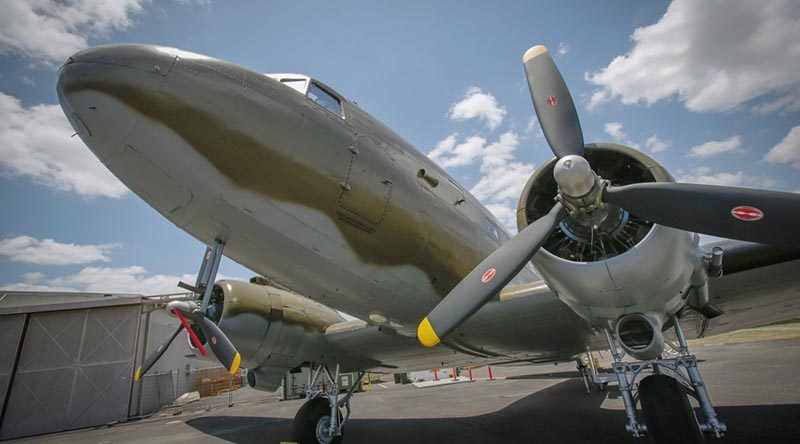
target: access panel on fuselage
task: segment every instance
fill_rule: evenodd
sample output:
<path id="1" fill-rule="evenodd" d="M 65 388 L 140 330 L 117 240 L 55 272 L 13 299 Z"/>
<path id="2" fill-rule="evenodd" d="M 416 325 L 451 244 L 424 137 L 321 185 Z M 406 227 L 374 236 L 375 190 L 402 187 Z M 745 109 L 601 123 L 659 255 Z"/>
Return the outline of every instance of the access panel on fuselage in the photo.
<path id="1" fill-rule="evenodd" d="M 341 185 L 341 191 L 339 195 L 339 208 L 351 218 L 355 218 L 361 225 L 368 229 L 378 226 L 385 218 L 392 192 L 393 163 L 384 145 L 368 134 L 359 134 L 356 138 L 355 144 L 351 152 L 350 160 L 344 181 Z"/>

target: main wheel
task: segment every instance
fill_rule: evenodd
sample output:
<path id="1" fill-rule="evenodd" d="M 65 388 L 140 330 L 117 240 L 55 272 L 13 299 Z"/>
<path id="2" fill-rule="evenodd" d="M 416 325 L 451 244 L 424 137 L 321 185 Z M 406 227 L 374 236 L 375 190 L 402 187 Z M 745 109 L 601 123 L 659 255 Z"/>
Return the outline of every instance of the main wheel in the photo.
<path id="1" fill-rule="evenodd" d="M 330 424 L 330 406 L 328 400 L 324 398 L 315 398 L 306 402 L 298 411 L 293 421 L 294 435 L 294 439 L 301 444 L 338 444 L 342 442 L 344 430 L 342 430 L 342 434 L 338 436 L 331 436 L 327 434 L 327 429 Z M 342 421 L 342 415 L 339 411 L 339 421 Z"/>
<path id="2" fill-rule="evenodd" d="M 647 434 L 651 441 L 657 444 L 689 444 L 702 443 L 704 439 L 694 412 L 689 402 L 688 395 L 685 387 L 674 378 L 661 374 L 645 377 L 640 383 L 638 388 L 644 422 L 647 427 Z"/>

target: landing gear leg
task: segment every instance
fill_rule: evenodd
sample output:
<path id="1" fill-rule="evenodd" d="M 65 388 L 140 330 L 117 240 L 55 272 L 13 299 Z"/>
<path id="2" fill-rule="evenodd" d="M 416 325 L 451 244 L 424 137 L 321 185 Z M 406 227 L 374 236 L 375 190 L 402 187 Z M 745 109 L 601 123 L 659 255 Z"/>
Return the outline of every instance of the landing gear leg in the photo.
<path id="1" fill-rule="evenodd" d="M 310 373 L 306 393 L 306 402 L 297 413 L 294 420 L 294 429 L 295 439 L 302 444 L 330 444 L 341 443 L 343 436 L 343 427 L 351 415 L 350 400 L 359 383 L 354 384 L 343 397 L 339 398 L 339 365 L 337 364 L 332 374 L 326 365 L 320 364 L 314 367 L 314 371 Z M 317 389 L 315 386 L 322 377 L 323 384 L 322 389 Z M 360 372 L 356 381 L 360 381 L 365 372 Z"/>
<path id="2" fill-rule="evenodd" d="M 675 318 L 673 324 L 679 344 L 668 343 L 678 354 L 676 358 L 629 362 L 624 361 L 624 353 L 617 350 L 614 334 L 608 329 L 604 330 L 614 360 L 613 368 L 625 406 L 627 420 L 626 429 L 632 434 L 637 437 L 647 434 L 653 442 L 660 444 L 687 443 L 701 442 L 705 436 L 722 437 L 727 430 L 726 425 L 718 419 L 697 366 L 697 358 L 689 353 L 688 346 L 679 319 Z M 702 415 L 698 417 L 689 403 L 688 396 L 695 398 L 699 404 Z M 637 394 L 633 393 L 636 381 L 643 372 L 653 373 L 639 382 Z M 642 410 L 641 421 L 636 408 L 638 402 Z"/>

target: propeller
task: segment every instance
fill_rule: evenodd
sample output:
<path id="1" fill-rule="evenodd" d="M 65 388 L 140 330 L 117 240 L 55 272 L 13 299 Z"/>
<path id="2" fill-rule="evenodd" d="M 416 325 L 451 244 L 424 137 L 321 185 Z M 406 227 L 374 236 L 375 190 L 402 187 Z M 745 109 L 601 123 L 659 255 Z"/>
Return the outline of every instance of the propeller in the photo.
<path id="1" fill-rule="evenodd" d="M 643 183 L 614 187 L 599 178 L 584 157 L 584 140 L 577 112 L 567 86 L 546 47 L 539 45 L 529 49 L 523 56 L 523 62 L 535 110 L 543 132 L 554 155 L 559 159 L 554 168 L 554 176 L 559 188 L 559 201 L 548 214 L 535 221 L 491 254 L 474 269 L 420 322 L 417 332 L 418 340 L 427 347 L 433 347 L 485 304 L 511 280 L 536 253 L 568 211 L 574 217 L 582 217 L 603 209 L 605 203 L 618 206 L 640 217 L 662 225 L 689 231 L 755 242 L 800 245 L 800 231 L 794 227 L 800 213 L 800 194 L 729 187 L 675 183 Z"/>
<path id="2" fill-rule="evenodd" d="M 241 356 L 227 337 L 212 320 L 205 316 L 198 307 L 196 302 L 175 301 L 168 304 L 167 310 L 178 318 L 181 324 L 176 330 L 149 355 L 145 359 L 136 371 L 134 378 L 137 381 L 155 364 L 182 330 L 186 329 L 192 343 L 202 356 L 206 356 L 207 352 L 191 325 L 190 320 L 198 326 L 214 355 L 227 370 L 234 376 L 238 371 L 241 363 Z M 210 298 L 210 292 L 207 292 L 208 298 Z M 205 302 L 204 306 L 209 305 Z"/>

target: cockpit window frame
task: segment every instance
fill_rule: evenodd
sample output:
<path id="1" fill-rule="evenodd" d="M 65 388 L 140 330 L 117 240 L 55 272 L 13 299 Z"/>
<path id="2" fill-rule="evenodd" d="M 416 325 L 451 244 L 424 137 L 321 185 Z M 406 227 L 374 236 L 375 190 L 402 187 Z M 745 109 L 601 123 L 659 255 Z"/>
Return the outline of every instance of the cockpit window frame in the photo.
<path id="1" fill-rule="evenodd" d="M 306 95 L 307 99 L 326 111 L 344 120 L 346 119 L 344 101 L 341 96 L 334 92 L 323 84 L 312 79 L 307 88 Z M 336 100 L 339 105 L 339 113 L 336 113 L 329 109 L 310 97 L 309 95 L 314 87 L 315 87 Z"/>

